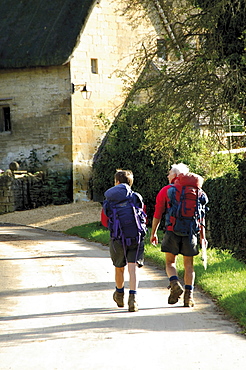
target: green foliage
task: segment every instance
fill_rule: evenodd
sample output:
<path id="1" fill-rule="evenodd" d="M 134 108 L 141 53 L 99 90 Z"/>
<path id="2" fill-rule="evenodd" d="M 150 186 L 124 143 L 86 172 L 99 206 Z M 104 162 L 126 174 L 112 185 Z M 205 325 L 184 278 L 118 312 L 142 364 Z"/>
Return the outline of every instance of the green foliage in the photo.
<path id="1" fill-rule="evenodd" d="M 166 158 L 159 154 L 154 154 L 152 150 L 146 147 L 149 122 L 148 124 L 148 117 L 144 109 L 132 105 L 123 111 L 117 122 L 113 125 L 94 160 L 93 169 L 92 185 L 93 199 L 102 200 L 104 192 L 110 187 L 114 185 L 114 176 L 116 169 L 131 169 L 134 174 L 134 180 L 133 189 L 143 195 L 145 203 L 152 209 L 155 201 L 155 197 L 161 184 L 166 184 L 167 163 Z"/>
<path id="2" fill-rule="evenodd" d="M 25 170 L 31 173 L 35 173 L 38 171 L 45 169 L 45 174 L 43 178 L 43 185 L 41 190 L 40 199 L 40 205 L 44 206 L 46 205 L 53 204 L 57 205 L 69 203 L 72 201 L 72 177 L 70 171 L 52 171 L 47 169 L 47 164 L 56 157 L 56 148 L 55 147 L 44 150 L 40 149 L 32 149 L 29 155 L 25 157 L 24 153 L 20 153 L 17 161 L 20 165 L 20 169 Z"/>
<path id="3" fill-rule="evenodd" d="M 188 124 L 183 128 L 179 117 L 181 116 L 167 117 L 159 112 L 158 114 L 153 116 L 148 120 L 149 124 L 148 137 L 149 142 L 148 146 L 149 150 L 151 148 L 154 153 L 163 153 L 168 160 L 168 164 L 183 162 L 189 165 L 190 171 L 198 173 L 206 178 L 209 177 L 213 178 L 225 173 L 233 171 L 236 167 L 234 162 L 232 156 L 219 153 L 219 150 L 224 149 L 224 148 L 219 139 L 217 133 L 212 130 L 204 133 L 197 127 L 192 124 Z"/>
<path id="4" fill-rule="evenodd" d="M 211 133 L 208 135 L 201 135 L 199 130 L 194 128 L 192 125 L 188 125 L 184 128 L 180 128 L 179 116 L 171 117 L 157 113 L 151 117 L 147 109 L 143 106 L 136 106 L 132 104 L 125 108 L 119 118 L 111 128 L 94 159 L 92 182 L 92 187 L 93 199 L 96 201 L 102 201 L 104 192 L 110 187 L 114 185 L 114 176 L 115 170 L 120 168 L 133 170 L 134 176 L 134 180 L 133 189 L 141 194 L 147 207 L 148 218 L 151 221 L 153 214 L 156 195 L 163 186 L 167 185 L 167 174 L 170 168 L 170 165 L 174 163 L 183 162 L 190 166 L 190 170 L 199 174 L 205 177 L 215 177 L 229 171 L 233 171 L 237 167 L 230 156 L 217 153 L 220 146 L 217 136 Z"/>
<path id="5" fill-rule="evenodd" d="M 245 263 L 239 261 L 233 257 L 232 253 L 226 250 L 208 249 L 208 268 L 205 273 L 200 259 L 195 259 L 196 280 L 199 285 L 205 292 L 209 293 L 230 316 L 236 319 L 239 324 L 246 330 L 246 297 L 245 284 L 246 274 Z"/>
<path id="6" fill-rule="evenodd" d="M 30 152 L 28 156 L 24 155 L 24 153 L 20 153 L 18 159 L 16 160 L 20 166 L 20 169 L 25 170 L 26 170 L 31 173 L 34 173 L 40 170 L 43 170 L 45 164 L 51 161 L 57 155 L 55 152 L 55 147 L 53 148 L 49 148 L 44 151 L 41 149 L 35 149 L 30 150 Z"/>
<path id="7" fill-rule="evenodd" d="M 244 132 L 245 130 L 244 121 L 241 116 L 237 113 L 231 113 L 228 118 L 229 124 L 225 126 L 226 131 L 237 132 Z"/>
<path id="8" fill-rule="evenodd" d="M 219 1 L 197 0 L 196 3 L 200 6 L 203 11 L 200 18 L 205 28 L 209 33 L 207 40 L 206 49 L 210 51 L 211 41 L 216 47 L 215 52 L 217 52 L 218 60 L 223 61 L 227 61 L 233 67 L 242 65 L 242 56 L 245 50 L 245 39 L 246 5 L 244 0 L 227 0 Z M 208 18 L 214 16 L 213 20 Z"/>
<path id="9" fill-rule="evenodd" d="M 190 125 L 179 131 L 178 118 L 167 120 L 159 114 L 152 117 L 148 116 L 143 107 L 132 106 L 125 110 L 108 134 L 107 139 L 102 146 L 93 166 L 93 192 L 100 195 L 100 201 L 104 199 L 103 195 L 107 188 L 113 186 L 114 173 L 117 168 L 127 168 L 133 170 L 134 176 L 134 189 L 142 194 L 146 205 L 149 224 L 152 220 L 156 196 L 160 189 L 167 184 L 166 175 L 172 163 L 183 162 L 190 166 L 190 171 L 198 173 L 207 179 L 204 185 L 204 190 L 208 193 L 210 211 L 207 217 L 210 229 L 210 239 L 215 247 L 231 249 L 239 258 L 246 260 L 245 208 L 246 180 L 246 166 L 240 155 L 232 156 L 218 153 L 220 145 L 216 135 L 201 135 L 199 131 Z"/>
<path id="10" fill-rule="evenodd" d="M 75 235 L 88 240 L 98 242 L 108 246 L 110 237 L 108 229 L 103 226 L 102 226 L 100 222 L 93 222 L 95 223 L 91 223 L 80 226 L 73 227 L 65 231 L 66 234 L 71 235 Z"/>
<path id="11" fill-rule="evenodd" d="M 139 60 L 139 66 L 146 65 L 146 73 L 142 73 L 140 78 L 133 88 L 137 92 L 145 91 L 146 103 L 153 114 L 160 110 L 163 114 L 168 111 L 173 115 L 179 114 L 182 127 L 192 122 L 205 123 L 215 127 L 218 123 L 222 125 L 226 123 L 226 116 L 228 111 L 239 114 L 245 121 L 246 83 L 245 77 L 246 59 L 245 49 L 246 39 L 246 5 L 245 0 L 220 0 L 216 1 L 198 0 L 177 1 L 173 2 L 164 0 L 160 1 L 150 0 L 125 0 L 128 6 L 126 11 L 133 15 L 139 4 L 143 4 L 147 14 L 156 14 L 155 20 L 162 31 L 162 39 L 165 40 L 166 60 L 161 61 L 156 58 L 157 48 L 144 42 L 144 52 L 133 61 Z"/>
<path id="12" fill-rule="evenodd" d="M 38 155 L 38 151 L 36 149 L 32 149 L 30 152 L 29 156 L 26 158 L 23 153 L 20 153 L 20 158 L 17 162 L 19 163 L 21 169 L 24 170 L 28 170 L 28 172 L 34 173 L 38 171 L 42 166 L 42 164 L 40 160 Z"/>
<path id="13" fill-rule="evenodd" d="M 162 251 L 161 253 L 160 247 L 159 245 L 155 246 L 153 245 L 148 243 L 148 240 L 146 240 L 145 247 L 145 259 L 149 262 L 154 263 L 154 265 L 162 269 L 166 268 L 165 267 L 165 255 Z"/>
<path id="14" fill-rule="evenodd" d="M 246 195 L 246 178 L 245 173 L 246 161 L 241 160 L 239 163 L 239 172 L 230 173 L 215 179 L 208 179 L 205 183 L 203 187 L 209 198 L 209 206 L 210 210 L 207 217 L 207 222 L 209 222 L 210 236 L 213 247 L 231 250 L 238 257 L 246 261 Z"/>
<path id="15" fill-rule="evenodd" d="M 44 204 L 43 205 L 53 204 L 58 205 L 70 203 L 72 200 L 72 181 L 71 174 L 67 171 L 62 171 L 58 172 L 50 172 L 45 175 L 42 190 L 42 196 Z"/>

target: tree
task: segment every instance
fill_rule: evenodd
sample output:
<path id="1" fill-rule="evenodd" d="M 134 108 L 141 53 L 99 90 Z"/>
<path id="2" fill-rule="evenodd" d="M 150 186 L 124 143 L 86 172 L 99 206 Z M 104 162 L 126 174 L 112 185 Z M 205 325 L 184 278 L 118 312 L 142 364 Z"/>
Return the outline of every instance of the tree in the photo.
<path id="1" fill-rule="evenodd" d="M 116 169 L 120 167 L 132 169 L 135 176 L 134 186 L 144 197 L 150 217 L 154 208 L 155 197 L 160 188 L 168 183 L 166 177 L 170 164 L 181 161 L 189 165 L 190 170 L 202 174 L 205 178 L 220 176 L 226 171 L 234 170 L 236 166 L 231 157 L 217 153 L 221 148 L 218 133 L 221 126 L 227 124 L 226 116 L 243 117 L 245 113 L 246 82 L 245 77 L 246 59 L 244 47 L 246 39 L 245 0 L 214 0 L 209 1 L 187 0 L 124 0 L 126 4 L 125 11 L 133 23 L 138 22 L 143 8 L 148 16 L 152 16 L 156 28 L 161 36 L 159 45 L 163 50 L 158 49 L 155 43 L 150 42 L 151 36 L 143 42 L 142 48 L 136 52 L 132 65 L 134 69 L 138 68 L 141 73 L 139 78 L 130 88 L 129 99 L 108 133 L 95 158 L 93 166 L 93 191 L 102 197 L 107 187 L 112 186 L 112 177 Z M 205 124 L 208 128 L 207 135 L 203 135 Z M 231 36 L 227 44 L 228 31 Z M 202 123 L 203 130 L 198 129 Z"/>
<path id="2" fill-rule="evenodd" d="M 225 156 L 218 153 L 219 144 L 213 135 L 203 135 L 191 125 L 187 125 L 181 130 L 176 132 L 176 136 L 171 137 L 170 131 L 175 132 L 176 122 L 175 117 L 163 126 L 163 122 L 165 118 L 161 112 L 151 116 L 145 106 L 129 104 L 126 108 L 121 111 L 116 121 L 111 127 L 97 153 L 94 159 L 93 168 L 92 189 L 94 201 L 103 201 L 104 197 L 103 195 L 106 190 L 113 185 L 113 177 L 116 169 L 131 169 L 134 174 L 134 189 L 143 195 L 145 204 L 147 205 L 149 219 L 152 218 L 156 196 L 161 187 L 167 184 L 167 174 L 171 164 L 181 162 L 188 164 L 191 171 L 198 173 L 205 177 L 214 177 L 222 175 L 225 171 L 229 171 L 237 167 L 229 156 Z"/>
<path id="3" fill-rule="evenodd" d="M 134 59 L 140 61 L 139 66 L 146 66 L 137 83 L 133 87 L 132 95 L 146 91 L 146 103 L 148 107 L 154 114 L 158 111 L 164 113 L 168 121 L 175 115 L 179 115 L 179 130 L 187 124 L 198 125 L 202 123 L 212 126 L 222 125 L 226 122 L 228 114 L 238 113 L 242 118 L 246 118 L 246 55 L 245 51 L 246 43 L 246 0 L 178 0 L 174 1 L 164 0 L 126 0 L 126 6 L 125 11 L 132 15 L 132 21 L 137 8 L 143 6 L 147 14 L 153 13 L 153 9 L 159 15 L 158 26 L 164 40 L 167 59 L 161 62 L 156 57 L 157 49 L 144 44 L 141 56 Z M 153 71 L 150 79 L 150 71 L 151 67 Z"/>

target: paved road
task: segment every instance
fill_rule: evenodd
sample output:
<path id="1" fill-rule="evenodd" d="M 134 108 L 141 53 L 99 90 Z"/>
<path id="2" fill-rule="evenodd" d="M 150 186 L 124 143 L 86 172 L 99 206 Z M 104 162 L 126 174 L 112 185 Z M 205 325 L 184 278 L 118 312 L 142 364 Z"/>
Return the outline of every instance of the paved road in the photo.
<path id="1" fill-rule="evenodd" d="M 246 343 L 245 338 L 237 334 L 237 327 L 228 320 L 219 312 L 211 301 L 197 291 L 195 296 L 197 304 L 195 308 L 184 308 L 181 303 L 171 306 L 167 304 L 168 292 L 166 288 L 168 282 L 164 272 L 147 265 L 141 271 L 141 280 L 138 295 L 140 310 L 136 313 L 129 313 L 126 308 L 118 309 L 112 299 L 114 287 L 114 273 L 107 248 L 95 243 L 90 243 L 79 238 L 32 228 L 7 225 L 1 225 L 0 233 L 0 369 L 27 370 L 96 370 L 169 369 L 199 370 L 228 369 L 245 369 L 246 359 Z"/>

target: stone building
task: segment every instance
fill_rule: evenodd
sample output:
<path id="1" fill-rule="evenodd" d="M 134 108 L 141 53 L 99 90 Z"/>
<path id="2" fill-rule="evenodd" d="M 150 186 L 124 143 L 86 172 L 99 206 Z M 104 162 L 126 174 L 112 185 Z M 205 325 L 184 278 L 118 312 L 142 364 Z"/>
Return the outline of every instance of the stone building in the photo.
<path id="1" fill-rule="evenodd" d="M 134 79 L 132 64 L 133 57 L 144 41 L 157 40 L 156 26 L 148 19 L 134 22 L 122 12 L 125 0 L 21 0 L 0 1 L 0 169 L 6 170 L 11 161 L 26 162 L 36 159 L 44 167 L 58 171 L 67 171 L 73 180 L 73 201 L 88 200 L 88 184 L 93 156 L 105 133 L 105 128 L 98 125 L 98 115 L 104 116 L 112 123 L 126 99 L 121 71 Z"/>

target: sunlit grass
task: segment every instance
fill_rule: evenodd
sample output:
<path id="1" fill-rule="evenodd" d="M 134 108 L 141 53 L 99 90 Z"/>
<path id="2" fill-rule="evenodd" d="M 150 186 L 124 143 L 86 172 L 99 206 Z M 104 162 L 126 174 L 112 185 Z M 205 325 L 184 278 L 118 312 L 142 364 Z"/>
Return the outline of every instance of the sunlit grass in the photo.
<path id="1" fill-rule="evenodd" d="M 86 225 L 76 226 L 71 228 L 65 231 L 66 234 L 72 235 L 76 235 L 80 237 L 91 241 L 100 242 L 101 244 L 108 245 L 109 243 L 110 235 L 109 237 L 109 232 L 106 228 L 102 226 L 100 222 L 93 222 L 95 223 L 84 224 Z"/>
<path id="2" fill-rule="evenodd" d="M 213 297 L 221 308 L 242 326 L 243 330 L 246 334 L 246 268 L 245 263 L 241 262 L 234 258 L 230 252 L 214 249 L 208 249 L 208 265 L 207 270 L 204 270 L 200 255 L 194 258 L 194 262 L 196 274 L 196 284 Z M 88 240 L 98 242 L 105 245 L 109 245 L 109 231 L 98 222 L 88 224 L 74 227 L 64 232 L 70 235 L 75 235 Z M 154 246 L 149 243 L 149 236 L 147 234 L 145 244 L 145 259 L 149 261 L 159 268 L 164 269 L 165 265 L 165 254 L 160 251 L 160 245 Z M 179 275 L 182 279 L 184 273 L 183 264 L 183 258 L 179 255 L 177 259 L 177 267 Z M 158 236 L 160 242 L 163 234 L 161 231 Z"/>

